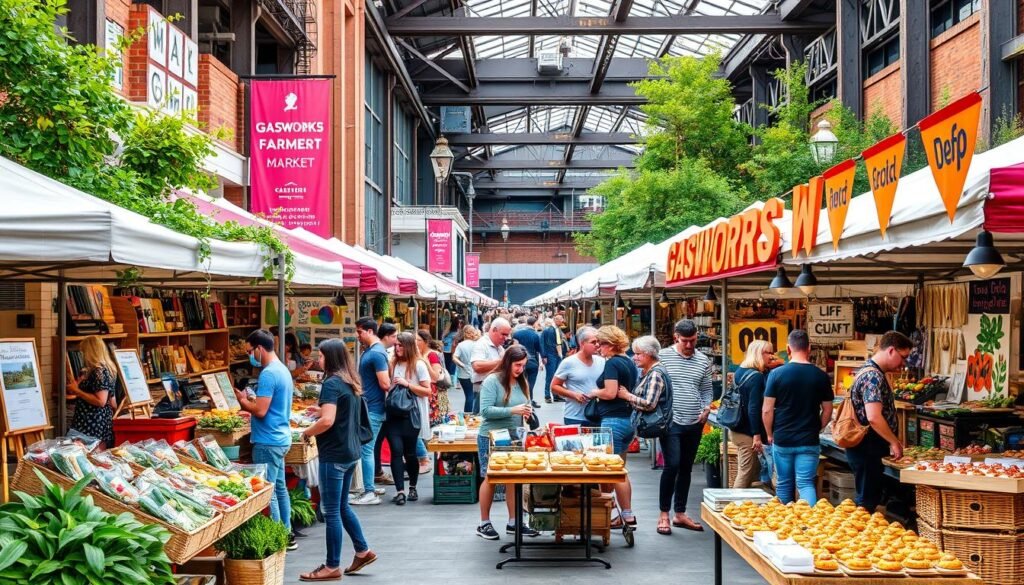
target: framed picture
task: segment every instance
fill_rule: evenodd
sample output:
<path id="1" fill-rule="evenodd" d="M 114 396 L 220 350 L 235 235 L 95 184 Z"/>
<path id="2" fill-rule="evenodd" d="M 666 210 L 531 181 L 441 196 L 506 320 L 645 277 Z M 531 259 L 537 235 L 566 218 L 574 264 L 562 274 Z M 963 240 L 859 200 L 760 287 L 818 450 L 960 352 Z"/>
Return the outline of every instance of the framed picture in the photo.
<path id="1" fill-rule="evenodd" d="M 963 402 L 965 391 L 968 365 L 966 360 L 957 360 L 953 369 L 953 374 L 950 380 L 946 401 L 957 404 Z"/>
<path id="2" fill-rule="evenodd" d="M 39 366 L 39 362 L 34 339 L 5 339 L 0 341 L 0 395 L 0 408 L 3 412 L 4 436 L 43 430 L 50 427 L 44 398 Z"/>

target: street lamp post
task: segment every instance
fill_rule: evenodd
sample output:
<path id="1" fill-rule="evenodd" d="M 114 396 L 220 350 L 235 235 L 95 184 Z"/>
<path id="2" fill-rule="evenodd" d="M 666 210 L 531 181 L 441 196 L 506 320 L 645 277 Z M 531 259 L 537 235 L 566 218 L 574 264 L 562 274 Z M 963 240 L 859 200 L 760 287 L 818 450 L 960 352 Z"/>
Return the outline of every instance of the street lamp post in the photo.
<path id="1" fill-rule="evenodd" d="M 832 163 L 835 157 L 838 143 L 838 139 L 832 131 L 832 125 L 826 120 L 822 120 L 817 124 L 818 130 L 810 139 L 810 147 L 813 158 L 818 165 L 828 165 Z"/>
<path id="2" fill-rule="evenodd" d="M 450 148 L 448 141 L 444 136 L 440 136 L 437 141 L 435 147 L 429 156 L 431 161 L 435 178 L 438 184 L 438 188 L 436 200 L 438 205 L 443 205 L 442 194 L 442 189 L 450 174 L 454 158 L 454 154 Z"/>
<path id="3" fill-rule="evenodd" d="M 464 191 L 468 204 L 468 210 L 469 214 L 468 218 L 469 240 L 468 252 L 472 254 L 473 248 L 473 229 L 474 225 L 473 216 L 473 207 L 476 194 L 473 182 L 473 177 L 472 173 L 466 172 L 452 172 L 451 175 L 458 177 L 466 177 L 468 181 L 468 186 Z"/>

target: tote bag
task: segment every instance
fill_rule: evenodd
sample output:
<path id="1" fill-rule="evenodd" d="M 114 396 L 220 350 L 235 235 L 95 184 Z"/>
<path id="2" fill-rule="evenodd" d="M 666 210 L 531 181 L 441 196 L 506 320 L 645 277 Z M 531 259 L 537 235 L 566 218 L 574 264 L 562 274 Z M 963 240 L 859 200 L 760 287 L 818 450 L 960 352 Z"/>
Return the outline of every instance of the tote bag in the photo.
<path id="1" fill-rule="evenodd" d="M 857 418 L 854 406 L 852 402 L 852 392 L 864 371 L 870 366 L 865 366 L 857 375 L 851 387 L 849 395 L 840 404 L 836 419 L 833 425 L 832 433 L 833 439 L 839 447 L 844 448 L 855 447 L 861 443 L 871 426 L 861 424 Z"/>

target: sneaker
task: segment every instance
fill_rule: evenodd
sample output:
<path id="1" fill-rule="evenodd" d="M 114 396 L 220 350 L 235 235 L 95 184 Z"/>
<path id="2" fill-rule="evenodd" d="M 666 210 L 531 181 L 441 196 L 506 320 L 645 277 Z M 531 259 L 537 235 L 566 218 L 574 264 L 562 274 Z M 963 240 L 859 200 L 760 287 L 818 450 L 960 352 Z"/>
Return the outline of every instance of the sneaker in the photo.
<path id="1" fill-rule="evenodd" d="M 392 498 L 392 502 L 393 502 L 397 505 L 401 506 L 406 504 L 407 498 L 405 493 L 400 492 Z"/>
<path id="2" fill-rule="evenodd" d="M 476 534 L 482 538 L 489 540 L 499 540 L 500 536 L 489 521 L 477 527 Z"/>
<path id="3" fill-rule="evenodd" d="M 351 505 L 355 500 L 359 498 L 360 494 L 351 492 L 348 495 L 348 501 Z"/>
<path id="4" fill-rule="evenodd" d="M 294 535 L 289 535 L 289 539 L 287 547 L 287 551 L 294 551 L 298 549 L 298 545 Z"/>
<path id="5" fill-rule="evenodd" d="M 416 487 L 410 486 L 409 490 L 408 497 L 407 496 L 408 501 L 416 501 L 420 498 L 418 498 L 418 493 Z"/>
<path id="6" fill-rule="evenodd" d="M 522 532 L 523 536 L 530 537 L 536 537 L 540 535 L 539 532 L 531 528 L 527 525 L 522 526 Z M 513 535 L 515 534 L 515 526 L 512 524 L 506 524 L 506 534 Z"/>
<path id="7" fill-rule="evenodd" d="M 362 557 L 355 556 L 350 566 L 344 569 L 344 574 L 347 575 L 355 574 L 363 568 L 377 560 L 377 555 L 371 551 L 368 551 L 366 555 Z"/>
<path id="8" fill-rule="evenodd" d="M 381 503 L 380 497 L 374 492 L 371 491 L 363 493 L 357 498 L 349 502 L 353 505 L 377 505 Z"/>
<path id="9" fill-rule="evenodd" d="M 293 527 L 292 529 L 292 533 L 291 533 L 293 538 L 304 538 L 308 535 L 299 530 L 299 529 Z"/>
<path id="10" fill-rule="evenodd" d="M 320 504 L 318 504 L 315 510 L 315 515 L 317 522 L 321 523 L 325 523 L 325 519 L 322 513 L 322 511 L 319 505 Z"/>
<path id="11" fill-rule="evenodd" d="M 374 481 L 375 484 L 390 485 L 394 485 L 394 480 L 391 474 L 387 472 L 383 472 L 382 474 L 375 476 Z"/>
<path id="12" fill-rule="evenodd" d="M 533 400 L 532 402 L 531 400 L 531 404 L 534 409 L 539 409 L 542 407 L 541 406 L 537 401 Z"/>
<path id="13" fill-rule="evenodd" d="M 552 403 L 552 398 L 550 397 L 546 397 L 545 400 L 546 403 Z"/>
<path id="14" fill-rule="evenodd" d="M 379 496 L 383 495 L 387 492 L 386 491 L 384 487 L 377 487 L 374 489 L 374 493 Z"/>

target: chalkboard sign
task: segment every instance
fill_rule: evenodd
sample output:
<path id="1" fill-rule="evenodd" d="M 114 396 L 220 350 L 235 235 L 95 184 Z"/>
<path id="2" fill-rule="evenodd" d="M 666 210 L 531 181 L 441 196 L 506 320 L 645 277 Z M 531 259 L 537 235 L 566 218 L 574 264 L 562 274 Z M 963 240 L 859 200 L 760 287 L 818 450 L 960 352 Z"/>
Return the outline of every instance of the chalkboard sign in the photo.
<path id="1" fill-rule="evenodd" d="M 969 281 L 969 314 L 1009 314 L 1011 298 L 1011 278 L 1000 278 L 996 279 L 973 281 Z"/>

